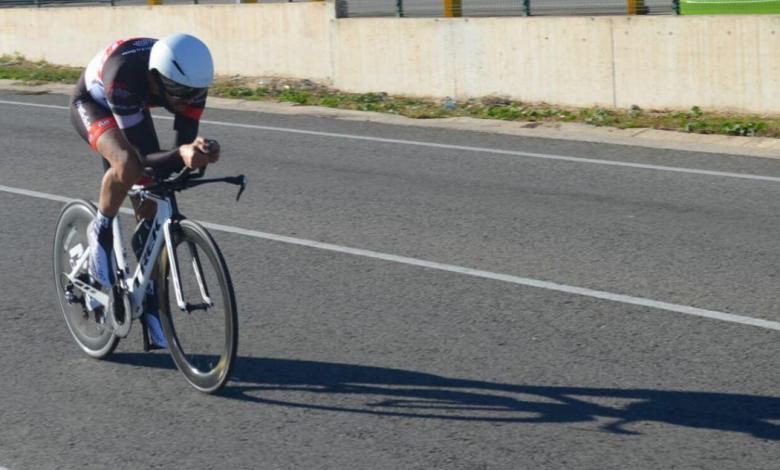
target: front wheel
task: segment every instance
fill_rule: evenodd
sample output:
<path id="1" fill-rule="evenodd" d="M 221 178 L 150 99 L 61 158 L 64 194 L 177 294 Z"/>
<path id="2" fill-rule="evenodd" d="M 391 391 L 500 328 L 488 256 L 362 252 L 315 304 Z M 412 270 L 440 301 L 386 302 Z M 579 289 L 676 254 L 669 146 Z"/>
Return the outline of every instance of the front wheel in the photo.
<path id="1" fill-rule="evenodd" d="M 167 248 L 161 252 L 158 286 L 160 305 L 160 319 L 170 352 L 176 365 L 194 387 L 202 392 L 211 393 L 221 388 L 227 381 L 236 355 L 238 343 L 238 323 L 235 298 L 231 279 L 224 259 L 214 240 L 202 226 L 188 220 L 182 220 L 171 227 L 174 256 L 181 284 L 181 295 L 187 307 L 184 311 L 178 305 L 170 257 Z"/>
<path id="2" fill-rule="evenodd" d="M 91 311 L 87 306 L 86 296 L 78 289 L 74 287 L 68 276 L 74 269 L 78 267 L 75 277 L 84 282 L 89 283 L 86 263 L 79 267 L 79 262 L 89 250 L 87 235 L 88 225 L 95 218 L 96 208 L 88 201 L 72 201 L 62 211 L 55 230 L 53 254 L 53 270 L 56 293 L 67 325 L 75 341 L 84 352 L 92 357 L 100 359 L 107 357 L 113 352 L 119 341 L 107 324 L 105 312 L 102 306 Z"/>

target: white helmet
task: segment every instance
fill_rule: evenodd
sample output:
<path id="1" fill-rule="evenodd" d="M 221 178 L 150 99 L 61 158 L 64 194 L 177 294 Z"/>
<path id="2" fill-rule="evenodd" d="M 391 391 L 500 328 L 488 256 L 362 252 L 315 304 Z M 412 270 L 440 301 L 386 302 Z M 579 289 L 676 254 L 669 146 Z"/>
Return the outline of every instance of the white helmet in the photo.
<path id="1" fill-rule="evenodd" d="M 214 70 L 212 58 L 208 48 L 202 41 L 195 37 L 187 34 L 177 33 L 160 39 L 152 46 L 149 62 L 149 70 L 156 70 L 163 77 L 182 86 L 195 89 L 206 88 L 212 84 L 214 77 Z"/>

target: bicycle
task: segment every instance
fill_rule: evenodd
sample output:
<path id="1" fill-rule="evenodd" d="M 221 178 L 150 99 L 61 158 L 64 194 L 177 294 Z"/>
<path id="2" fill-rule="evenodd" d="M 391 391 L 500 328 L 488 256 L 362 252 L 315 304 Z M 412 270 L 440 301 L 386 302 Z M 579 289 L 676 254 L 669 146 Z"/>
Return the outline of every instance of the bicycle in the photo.
<path id="1" fill-rule="evenodd" d="M 232 282 L 224 259 L 215 241 L 203 226 L 184 217 L 179 211 L 175 193 L 205 184 L 223 182 L 239 186 L 236 202 L 246 187 L 245 175 L 217 178 L 204 178 L 205 171 L 194 172 L 186 170 L 167 178 L 155 178 L 152 184 L 146 187 L 134 186 L 129 195 L 157 202 L 157 211 L 145 240 L 138 247 L 142 246 L 132 278 L 122 237 L 118 215 L 113 221 L 114 251 L 116 282 L 113 288 L 103 290 L 87 275 L 88 245 L 86 231 L 97 210 L 93 204 L 84 200 L 73 200 L 62 209 L 55 231 L 53 263 L 55 286 L 66 323 L 75 341 L 86 354 L 94 358 L 103 359 L 111 355 L 120 340 L 128 336 L 133 321 L 143 317 L 146 292 L 151 280 L 155 276 L 160 322 L 173 360 L 188 382 L 199 391 L 212 393 L 220 389 L 228 379 L 236 356 L 238 343 L 238 318 Z M 151 350 L 148 326 L 142 320 L 144 351 Z M 206 346 L 197 341 L 199 333 L 205 336 Z M 186 271 L 191 276 L 183 278 Z"/>

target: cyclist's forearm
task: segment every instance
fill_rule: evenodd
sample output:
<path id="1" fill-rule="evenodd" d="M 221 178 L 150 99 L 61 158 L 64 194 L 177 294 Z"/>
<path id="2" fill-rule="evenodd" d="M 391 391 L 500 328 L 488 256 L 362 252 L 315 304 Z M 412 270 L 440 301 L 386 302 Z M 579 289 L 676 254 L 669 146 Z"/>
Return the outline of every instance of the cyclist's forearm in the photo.
<path id="1" fill-rule="evenodd" d="M 151 167 L 160 172 L 173 172 L 181 170 L 184 166 L 184 163 L 177 147 L 171 150 L 151 153 L 143 157 L 145 166 Z"/>

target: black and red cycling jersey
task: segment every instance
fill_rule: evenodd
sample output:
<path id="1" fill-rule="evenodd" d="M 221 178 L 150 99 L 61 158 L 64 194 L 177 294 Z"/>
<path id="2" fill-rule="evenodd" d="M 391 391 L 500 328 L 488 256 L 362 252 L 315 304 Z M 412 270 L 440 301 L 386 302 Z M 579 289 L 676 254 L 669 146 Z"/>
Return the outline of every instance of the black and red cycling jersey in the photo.
<path id="1" fill-rule="evenodd" d="M 95 150 L 98 138 L 109 129 L 117 127 L 122 130 L 130 143 L 137 148 L 143 158 L 161 151 L 149 109 L 162 106 L 174 115 L 175 147 L 192 142 L 197 136 L 200 118 L 205 106 L 205 96 L 189 104 L 187 108 L 178 113 L 170 107 L 164 97 L 153 94 L 149 84 L 149 59 L 152 47 L 157 40 L 152 38 L 133 38 L 115 41 L 102 50 L 90 61 L 74 91 L 71 102 L 71 118 L 74 125 L 82 136 Z"/>

